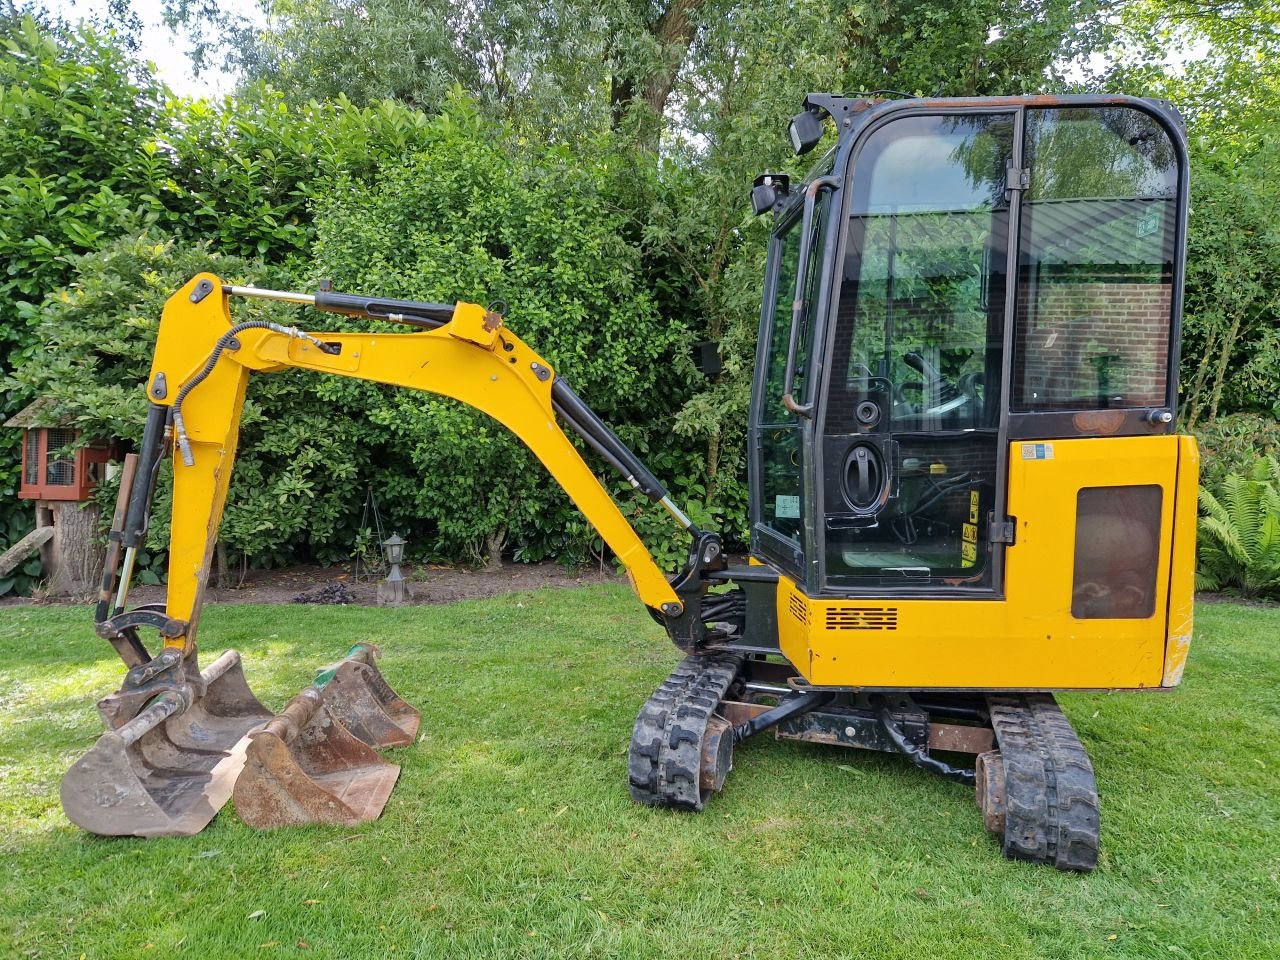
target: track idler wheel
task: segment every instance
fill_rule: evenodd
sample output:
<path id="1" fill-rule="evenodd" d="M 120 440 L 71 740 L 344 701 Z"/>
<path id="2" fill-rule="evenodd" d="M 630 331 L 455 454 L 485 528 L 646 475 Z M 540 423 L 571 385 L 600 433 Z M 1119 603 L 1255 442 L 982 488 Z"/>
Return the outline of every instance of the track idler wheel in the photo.
<path id="1" fill-rule="evenodd" d="M 975 766 L 976 789 L 975 798 L 983 817 L 984 826 L 987 831 L 1002 837 L 1004 833 L 1006 820 L 1005 801 L 1005 778 L 1003 761 L 1000 752 L 994 750 L 978 755 Z"/>

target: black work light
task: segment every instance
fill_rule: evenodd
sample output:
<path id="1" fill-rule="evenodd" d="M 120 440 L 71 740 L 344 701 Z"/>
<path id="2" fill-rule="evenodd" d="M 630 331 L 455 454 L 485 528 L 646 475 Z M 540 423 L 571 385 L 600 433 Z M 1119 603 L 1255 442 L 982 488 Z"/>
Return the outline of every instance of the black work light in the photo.
<path id="1" fill-rule="evenodd" d="M 817 110 L 810 109 L 793 117 L 790 122 L 789 133 L 794 152 L 798 155 L 802 155 L 813 149 L 820 141 L 824 132 L 824 127 L 821 115 Z"/>

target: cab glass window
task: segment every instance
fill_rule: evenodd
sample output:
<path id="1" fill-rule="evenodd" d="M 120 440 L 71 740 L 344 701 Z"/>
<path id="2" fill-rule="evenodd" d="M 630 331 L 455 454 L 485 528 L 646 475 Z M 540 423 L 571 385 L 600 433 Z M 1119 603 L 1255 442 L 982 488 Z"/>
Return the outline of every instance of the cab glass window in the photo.
<path id="1" fill-rule="evenodd" d="M 1163 406 L 1167 398 L 1177 200 L 1177 155 L 1168 134 L 1152 116 L 1131 107 L 1027 110 L 1024 163 L 1031 177 L 1022 204 L 1012 400 L 1013 409 L 1026 412 Z"/>

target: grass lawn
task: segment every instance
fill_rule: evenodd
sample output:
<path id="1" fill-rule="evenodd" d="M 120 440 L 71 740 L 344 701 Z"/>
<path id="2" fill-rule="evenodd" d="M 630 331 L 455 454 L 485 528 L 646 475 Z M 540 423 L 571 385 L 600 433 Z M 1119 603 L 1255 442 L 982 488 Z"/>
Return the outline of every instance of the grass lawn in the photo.
<path id="1" fill-rule="evenodd" d="M 1280 609 L 1202 604 L 1184 688 L 1172 695 L 1072 695 L 1062 701 L 1094 758 L 1104 802 L 1100 869 L 1086 877 L 1005 861 L 983 828 L 970 791 L 918 770 L 900 758 L 760 738 L 741 747 L 726 789 L 698 816 L 640 808 L 625 788 L 625 752 L 635 712 L 679 657 L 625 588 L 604 586 L 412 609 L 210 606 L 201 621 L 207 660 L 227 645 L 243 651 L 248 678 L 266 704 L 276 708 L 355 639 L 380 643 L 387 679 L 424 713 L 421 742 L 388 755 L 404 768 L 382 820 L 357 829 L 313 828 L 260 833 L 245 828 L 228 808 L 197 838 L 146 840 L 94 838 L 67 824 L 56 799 L 60 776 L 101 732 L 93 701 L 118 685 L 122 666 L 91 630 L 89 609 L 18 607 L 0 611 L 0 957 L 497 957 L 1025 958 L 1029 957 L 1280 958 Z"/>

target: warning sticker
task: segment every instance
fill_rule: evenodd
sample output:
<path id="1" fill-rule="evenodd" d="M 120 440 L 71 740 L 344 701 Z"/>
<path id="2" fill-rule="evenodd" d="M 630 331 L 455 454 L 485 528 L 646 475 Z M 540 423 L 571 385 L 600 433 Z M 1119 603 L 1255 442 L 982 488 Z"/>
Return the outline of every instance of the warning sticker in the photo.
<path id="1" fill-rule="evenodd" d="M 792 495 L 777 495 L 775 499 L 775 516 L 780 519 L 798 519 L 800 515 L 800 497 Z"/>
<path id="2" fill-rule="evenodd" d="M 1054 459 L 1053 443 L 1021 443 L 1022 459 L 1027 460 L 1047 460 Z"/>
<path id="3" fill-rule="evenodd" d="M 980 506 L 980 492 L 973 488 L 970 492 L 969 513 L 968 521 L 961 524 L 962 537 L 961 548 L 961 568 L 975 567 L 977 560 L 978 521 Z"/>

